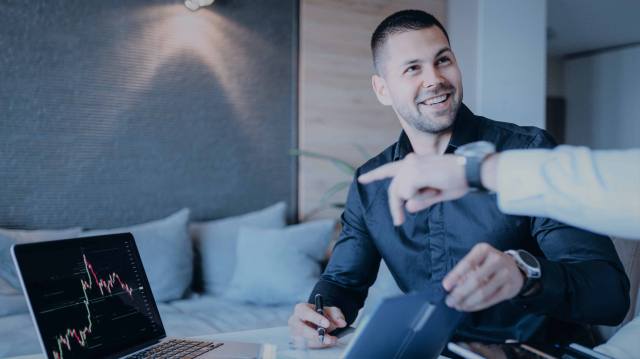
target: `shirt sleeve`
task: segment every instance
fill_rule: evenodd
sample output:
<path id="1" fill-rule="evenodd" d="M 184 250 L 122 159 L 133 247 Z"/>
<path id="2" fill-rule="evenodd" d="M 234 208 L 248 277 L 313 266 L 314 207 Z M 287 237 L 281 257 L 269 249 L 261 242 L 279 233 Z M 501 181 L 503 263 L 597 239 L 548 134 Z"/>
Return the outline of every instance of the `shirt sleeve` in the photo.
<path id="1" fill-rule="evenodd" d="M 499 157 L 497 178 L 499 207 L 504 213 L 533 216 L 550 217 L 566 223 L 600 233 L 640 240 L 640 149 L 626 150 L 609 150 L 593 151 L 583 147 L 559 146 L 552 150 L 537 149 L 504 151 Z"/>
<path id="2" fill-rule="evenodd" d="M 364 211 L 359 192 L 359 184 L 355 179 L 350 188 L 344 212 L 341 217 L 342 223 L 342 230 L 327 266 L 319 281 L 315 286 L 309 298 L 309 303 L 313 303 L 314 296 L 318 293 L 322 295 L 325 306 L 337 306 L 343 313 L 347 323 L 351 324 L 355 319 L 366 298 L 369 287 L 374 283 L 380 263 L 381 257 L 370 236 L 364 218 Z"/>
<path id="3" fill-rule="evenodd" d="M 535 294 L 525 297 L 517 296 L 511 300 L 513 304 L 520 306 L 530 312 L 549 315 L 561 320 L 596 325 L 618 325 L 624 318 L 630 305 L 629 290 L 630 284 L 611 241 L 608 237 L 576 228 L 548 218 L 535 217 L 531 219 L 531 234 L 537 241 L 544 256 L 538 258 L 541 268 L 540 288 Z"/>

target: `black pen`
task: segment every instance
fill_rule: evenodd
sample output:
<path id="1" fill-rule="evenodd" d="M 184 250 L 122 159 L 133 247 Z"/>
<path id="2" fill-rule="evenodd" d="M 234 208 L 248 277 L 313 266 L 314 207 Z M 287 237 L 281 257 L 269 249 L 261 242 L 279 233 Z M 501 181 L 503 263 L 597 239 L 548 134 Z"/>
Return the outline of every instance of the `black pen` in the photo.
<path id="1" fill-rule="evenodd" d="M 322 297 L 321 294 L 316 294 L 314 298 L 315 300 L 315 311 L 319 314 L 323 316 L 324 316 L 323 305 Z M 318 326 L 317 330 L 319 337 L 320 342 L 324 344 L 325 328 Z"/>

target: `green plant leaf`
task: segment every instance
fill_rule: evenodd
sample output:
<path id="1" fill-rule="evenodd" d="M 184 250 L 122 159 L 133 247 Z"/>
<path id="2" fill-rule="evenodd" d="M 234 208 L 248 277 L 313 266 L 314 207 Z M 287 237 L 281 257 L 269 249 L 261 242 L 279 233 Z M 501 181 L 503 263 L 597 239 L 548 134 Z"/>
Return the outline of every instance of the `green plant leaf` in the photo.
<path id="1" fill-rule="evenodd" d="M 345 204 L 343 203 L 323 203 L 325 204 L 320 204 L 316 206 L 311 209 L 301 218 L 301 222 L 304 222 L 308 220 L 318 213 L 324 211 L 324 210 L 333 208 L 334 209 L 339 209 L 343 210 L 345 208 Z"/>
<path id="2" fill-rule="evenodd" d="M 303 150 L 297 149 L 290 149 L 290 155 L 297 156 L 304 156 L 312 158 L 320 159 L 328 161 L 333 164 L 336 168 L 350 177 L 355 176 L 356 168 L 345 161 L 332 156 L 322 154 L 310 151 Z"/>
<path id="3" fill-rule="evenodd" d="M 372 157 L 364 147 L 365 146 L 363 146 L 359 144 L 354 144 L 353 146 L 358 150 L 363 157 L 365 161 L 370 159 Z"/>
<path id="4" fill-rule="evenodd" d="M 325 204 L 332 196 L 346 188 L 348 188 L 351 183 L 350 181 L 342 181 L 335 184 L 326 191 L 325 192 L 322 197 L 320 201 L 321 204 Z"/>

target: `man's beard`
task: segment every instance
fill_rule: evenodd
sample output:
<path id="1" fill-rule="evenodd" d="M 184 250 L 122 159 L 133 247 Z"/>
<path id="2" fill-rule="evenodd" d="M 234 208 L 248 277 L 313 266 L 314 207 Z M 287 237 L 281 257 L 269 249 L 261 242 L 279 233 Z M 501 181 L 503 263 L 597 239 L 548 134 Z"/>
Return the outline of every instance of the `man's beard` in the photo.
<path id="1" fill-rule="evenodd" d="M 447 131 L 452 128 L 458 111 L 460 106 L 461 100 L 456 101 L 455 97 L 457 90 L 452 85 L 441 85 L 434 90 L 425 90 L 420 92 L 416 97 L 414 101 L 414 106 L 399 106 L 397 109 L 398 114 L 410 125 L 419 131 L 431 134 L 438 134 Z M 448 120 L 443 123 L 437 121 L 425 114 L 421 113 L 417 104 L 429 98 L 437 96 L 444 92 L 450 92 L 451 108 Z M 434 114 L 439 117 L 449 112 L 449 109 L 445 109 L 440 112 Z"/>

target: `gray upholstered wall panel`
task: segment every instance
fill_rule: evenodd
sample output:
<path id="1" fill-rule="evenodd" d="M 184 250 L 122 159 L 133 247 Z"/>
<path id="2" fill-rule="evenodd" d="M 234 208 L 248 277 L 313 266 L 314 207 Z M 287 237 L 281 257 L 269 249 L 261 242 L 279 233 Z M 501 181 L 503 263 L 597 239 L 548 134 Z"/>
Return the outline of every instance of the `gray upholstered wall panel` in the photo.
<path id="1" fill-rule="evenodd" d="M 158 218 L 186 206 L 192 208 L 192 219 L 208 219 L 241 213 L 285 199 L 291 207 L 290 218 L 294 218 L 296 201 L 296 160 L 287 154 L 297 141 L 297 1 L 217 0 L 213 6 L 191 13 L 180 1 L 106 0 L 96 1 L 46 0 L 0 1 L 0 226 L 26 228 L 80 226 L 91 228 L 130 224 Z"/>

